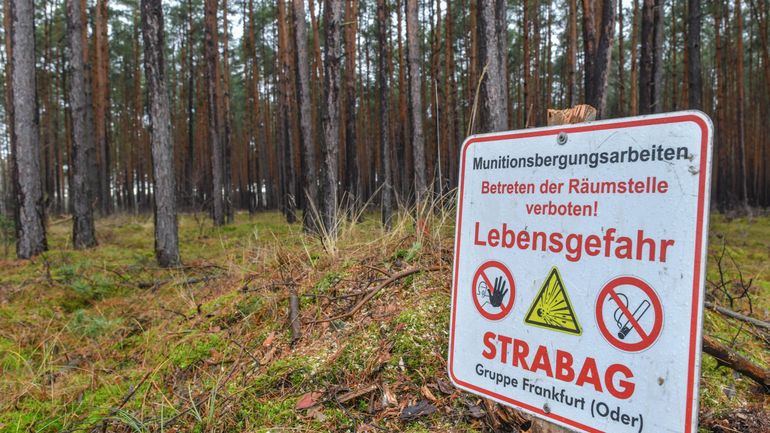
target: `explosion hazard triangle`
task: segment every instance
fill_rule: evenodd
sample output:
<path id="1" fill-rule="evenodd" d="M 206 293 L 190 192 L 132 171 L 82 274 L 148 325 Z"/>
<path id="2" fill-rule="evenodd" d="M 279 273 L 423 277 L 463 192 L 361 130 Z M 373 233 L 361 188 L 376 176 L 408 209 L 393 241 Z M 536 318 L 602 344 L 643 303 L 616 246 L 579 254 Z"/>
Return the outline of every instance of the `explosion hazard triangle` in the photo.
<path id="1" fill-rule="evenodd" d="M 557 268 L 553 267 L 545 280 L 529 310 L 525 319 L 525 323 L 534 326 L 558 331 L 570 334 L 581 335 L 582 331 L 566 291 L 561 277 Z"/>

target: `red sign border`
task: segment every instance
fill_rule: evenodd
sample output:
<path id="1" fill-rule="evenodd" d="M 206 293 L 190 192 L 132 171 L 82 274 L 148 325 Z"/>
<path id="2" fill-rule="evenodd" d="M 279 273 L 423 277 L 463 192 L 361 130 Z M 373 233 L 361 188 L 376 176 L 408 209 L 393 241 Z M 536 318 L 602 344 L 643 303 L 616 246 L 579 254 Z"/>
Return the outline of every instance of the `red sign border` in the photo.
<path id="1" fill-rule="evenodd" d="M 597 298 L 596 305 L 596 322 L 605 339 L 614 347 L 623 351 L 637 353 L 645 350 L 651 346 L 657 341 L 663 326 L 663 317 L 662 306 L 659 298 L 650 285 L 638 277 L 626 275 L 614 278 L 604 285 Z M 610 291 L 621 285 L 632 285 L 640 289 L 649 297 L 654 310 L 656 319 L 649 338 L 653 341 L 646 345 L 644 339 L 636 343 L 627 343 L 619 340 L 608 330 L 606 325 L 602 319 L 603 311 L 602 306 Z"/>
<path id="2" fill-rule="evenodd" d="M 460 234 L 462 226 L 462 216 L 467 149 L 473 144 L 493 141 L 508 140 L 559 135 L 560 132 L 575 133 L 676 123 L 694 122 L 701 130 L 701 148 L 699 166 L 698 196 L 694 259 L 693 286 L 691 309 L 686 401 L 684 432 L 692 432 L 694 425 L 694 405 L 697 400 L 694 395 L 698 355 L 701 349 L 699 319 L 702 312 L 700 291 L 705 247 L 704 230 L 708 223 L 706 202 L 707 198 L 706 181 L 709 174 L 708 158 L 709 154 L 709 131 L 708 118 L 704 113 L 693 111 L 665 117 L 645 117 L 633 120 L 551 128 L 509 133 L 481 135 L 469 137 L 463 145 L 458 194 L 459 198 L 456 227 L 452 303 L 450 333 L 450 348 L 448 355 L 448 373 L 453 382 L 461 387 L 518 407 L 580 430 L 592 433 L 607 433 L 551 412 L 546 412 L 542 409 L 463 381 L 457 378 L 454 373 L 454 349 L 457 302 L 460 244 Z"/>
<path id="3" fill-rule="evenodd" d="M 511 272 L 503 263 L 493 260 L 485 262 L 476 270 L 471 288 L 473 301 L 480 314 L 485 318 L 491 321 L 498 321 L 506 317 L 511 311 L 515 303 L 515 296 L 516 292 L 515 281 Z M 477 296 L 475 294 L 476 286 L 480 273 L 490 267 L 495 267 L 500 269 L 504 275 L 510 282 L 510 298 L 509 305 L 501 310 L 499 313 L 491 314 L 485 311 L 479 303 Z"/>

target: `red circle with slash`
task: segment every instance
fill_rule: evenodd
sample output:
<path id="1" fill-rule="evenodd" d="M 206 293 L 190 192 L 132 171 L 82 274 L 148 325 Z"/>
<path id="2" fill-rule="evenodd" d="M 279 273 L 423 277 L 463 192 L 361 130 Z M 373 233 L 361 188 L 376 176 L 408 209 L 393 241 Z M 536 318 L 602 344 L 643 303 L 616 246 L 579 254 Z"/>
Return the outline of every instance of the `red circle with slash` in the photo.
<path id="1" fill-rule="evenodd" d="M 515 283 L 512 275 L 506 266 L 497 261 L 488 261 L 481 265 L 475 273 L 471 289 L 473 301 L 480 314 L 487 319 L 495 321 L 504 318 L 511 310 L 513 306 L 515 297 Z M 487 302 L 482 303 L 479 299 L 479 286 L 482 281 L 488 288 L 492 288 L 489 293 L 494 295 L 494 284 L 491 282 L 495 279 L 490 277 L 493 272 L 497 275 L 501 273 L 507 284 L 506 285 L 509 291 L 505 296 L 508 296 L 507 302 L 501 303 L 499 307 L 492 306 Z M 483 307 L 487 305 L 491 308 L 500 308 L 500 312 L 492 312 L 488 311 Z"/>
<path id="2" fill-rule="evenodd" d="M 630 352 L 640 352 L 651 346 L 658 338 L 662 329 L 663 321 L 662 307 L 659 298 L 651 286 L 639 278 L 631 276 L 621 276 L 610 281 L 602 288 L 596 303 L 596 315 L 598 327 L 607 341 L 618 349 Z M 646 330 L 634 316 L 627 304 L 622 301 L 616 289 L 621 286 L 632 286 L 642 291 L 650 301 L 654 314 L 653 325 Z M 604 315 L 603 305 L 609 296 L 618 306 L 622 316 L 632 328 L 641 337 L 640 341 L 629 343 L 621 340 L 618 335 L 608 329 Z"/>

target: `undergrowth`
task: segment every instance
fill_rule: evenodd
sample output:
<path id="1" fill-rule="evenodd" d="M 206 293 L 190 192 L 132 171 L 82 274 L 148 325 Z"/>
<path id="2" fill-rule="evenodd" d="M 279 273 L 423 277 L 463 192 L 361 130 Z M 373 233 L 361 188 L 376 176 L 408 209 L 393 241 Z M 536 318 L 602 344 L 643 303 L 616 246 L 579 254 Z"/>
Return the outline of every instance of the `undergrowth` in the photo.
<path id="1" fill-rule="evenodd" d="M 188 214 L 180 218 L 182 268 L 162 270 L 152 260 L 152 216 L 116 216 L 97 221 L 98 247 L 85 251 L 71 250 L 68 223 L 49 225 L 50 251 L 32 261 L 1 260 L 0 281 L 0 432 L 114 431 L 119 432 L 420 431 L 488 431 L 487 418 L 476 419 L 468 409 L 480 403 L 476 397 L 450 389 L 445 371 L 450 297 L 454 210 L 448 206 L 437 212 L 400 212 L 389 234 L 382 231 L 378 214 L 357 214 L 339 223 L 338 237 L 305 235 L 300 225 L 287 225 L 279 213 L 239 214 L 232 225 L 217 229 Z M 770 308 L 769 254 L 770 217 L 728 221 L 724 216 L 712 217 L 708 301 L 765 319 Z M 767 405 L 767 397 L 751 382 L 704 355 L 700 397 L 703 419 L 715 419 L 737 409 Z M 704 330 L 762 366 L 768 366 L 768 342 L 750 328 L 708 310 Z M 440 266 L 441 272 L 412 274 L 382 291 L 352 317 L 327 321 L 350 310 L 363 296 L 390 274 L 412 267 L 424 269 Z M 300 296 L 301 337 L 293 339 L 288 326 L 288 296 L 293 290 Z M 428 399 L 438 410 L 411 422 L 398 420 L 403 408 Z M 296 410 L 297 401 L 313 392 L 318 404 L 309 410 Z M 752 286 L 743 294 L 735 284 L 742 278 Z M 714 263 L 723 250 L 721 275 Z M 726 294 L 719 281 L 730 281 Z M 359 390 L 361 395 L 344 399 Z"/>

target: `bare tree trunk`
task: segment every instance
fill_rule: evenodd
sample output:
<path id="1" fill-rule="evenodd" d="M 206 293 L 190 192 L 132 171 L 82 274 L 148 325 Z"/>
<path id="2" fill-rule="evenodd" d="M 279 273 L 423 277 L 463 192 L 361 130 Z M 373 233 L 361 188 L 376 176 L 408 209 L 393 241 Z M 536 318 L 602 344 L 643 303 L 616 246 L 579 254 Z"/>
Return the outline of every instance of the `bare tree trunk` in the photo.
<path id="1" fill-rule="evenodd" d="M 639 86 L 638 67 L 639 63 L 637 53 L 639 26 L 639 0 L 634 0 L 633 3 L 632 25 L 631 48 L 631 56 L 630 85 L 630 93 L 629 114 L 633 116 L 638 114 L 639 106 Z"/>
<path id="2" fill-rule="evenodd" d="M 323 146 L 323 179 L 322 184 L 323 192 L 322 219 L 327 235 L 332 238 L 337 238 L 337 188 L 339 144 L 340 139 L 339 132 L 340 114 L 339 110 L 340 90 L 340 66 L 342 55 L 342 43 L 341 36 L 343 23 L 342 18 L 343 0 L 326 0 L 324 8 L 325 45 L 324 72 L 324 102 L 322 106 Z"/>
<path id="3" fill-rule="evenodd" d="M 604 0 L 599 3 L 601 7 L 601 20 L 596 15 L 594 0 L 583 0 L 584 8 L 584 38 L 586 62 L 585 71 L 585 83 L 586 103 L 597 109 L 597 118 L 601 118 L 606 110 L 607 88 L 608 82 L 616 15 L 615 0 Z M 597 33 L 595 26 L 596 22 L 601 22 Z"/>
<path id="4" fill-rule="evenodd" d="M 213 222 L 217 227 L 225 224 L 223 192 L 223 154 L 220 140 L 216 83 L 217 71 L 217 58 L 218 46 L 216 38 L 217 32 L 217 0 L 205 0 L 205 23 L 204 27 L 205 37 L 204 45 L 205 59 L 205 76 L 207 96 L 208 118 L 208 136 L 210 148 L 212 179 Z"/>
<path id="5" fill-rule="evenodd" d="M 349 205 L 351 218 L 360 206 L 361 194 L 359 188 L 359 171 L 356 132 L 356 42 L 358 11 L 358 0 L 350 0 L 346 9 L 347 13 L 345 37 L 346 65 L 345 72 L 345 142 L 345 188 L 347 195 L 346 199 Z"/>
<path id="6" fill-rule="evenodd" d="M 72 156 L 73 172 L 72 180 L 73 236 L 73 244 L 75 248 L 88 248 L 96 245 L 92 204 L 94 196 L 92 177 L 92 162 L 94 158 L 94 140 L 87 138 L 91 131 L 88 121 L 85 72 L 83 50 L 83 25 L 82 21 L 81 4 L 79 0 L 67 0 L 67 13 L 69 48 L 70 78 L 70 103 L 72 119 Z"/>
<path id="7" fill-rule="evenodd" d="M 654 74 L 655 52 L 657 47 L 655 37 L 655 15 L 654 11 L 656 0 L 643 0 L 641 15 L 641 47 L 640 62 L 639 85 L 639 113 L 644 114 L 654 113 L 660 102 L 654 98 L 657 93 L 655 87 L 659 84 L 654 81 Z"/>
<path id="8" fill-rule="evenodd" d="M 106 215 L 111 212 L 110 175 L 109 132 L 108 128 L 109 108 L 109 87 L 108 83 L 109 69 L 107 0 L 98 0 L 96 4 L 94 26 L 94 62 L 95 72 L 93 82 L 93 101 L 95 124 L 96 153 L 98 164 L 98 183 L 99 187 L 98 196 L 101 214 Z"/>
<path id="9" fill-rule="evenodd" d="M 178 231 L 177 223 L 176 192 L 174 172 L 173 147 L 171 135 L 171 121 L 164 63 L 164 32 L 161 0 L 141 0 L 145 74 L 148 91 L 150 122 L 151 144 L 155 190 L 154 192 L 155 242 L 156 259 L 161 267 L 169 267 L 179 264 Z"/>
<path id="10" fill-rule="evenodd" d="M 567 71 L 567 105 L 570 107 L 577 105 L 578 101 L 578 92 L 576 88 L 576 72 L 577 38 L 577 4 L 576 0 L 569 0 L 568 32 Z"/>
<path id="11" fill-rule="evenodd" d="M 746 141 L 744 111 L 745 92 L 744 63 L 743 24 L 742 9 L 740 0 L 735 0 L 734 6 L 735 22 L 735 39 L 736 43 L 735 50 L 737 56 L 736 61 L 736 69 L 737 79 L 735 83 L 737 87 L 736 104 L 736 119 L 738 142 L 738 155 L 740 190 L 740 196 L 741 204 L 747 213 L 749 212 L 748 189 L 747 179 L 748 175 L 747 168 Z"/>
<path id="12" fill-rule="evenodd" d="M 10 0 L 11 40 L 11 73 L 13 125 L 12 130 L 13 158 L 16 200 L 17 238 L 16 253 L 18 258 L 25 259 L 30 258 L 46 250 L 47 243 L 44 223 L 45 219 L 41 176 L 39 130 L 36 89 L 34 18 L 34 0 Z"/>
<path id="13" fill-rule="evenodd" d="M 481 128 L 483 132 L 493 132 L 507 129 L 508 116 L 507 89 L 507 50 L 505 21 L 506 9 L 506 2 L 502 0 L 480 0 L 478 8 L 479 40 L 479 69 L 486 69 L 486 73 L 481 85 L 480 101 L 481 115 Z"/>
<path id="14" fill-rule="evenodd" d="M 292 65 L 292 49 L 290 45 L 290 37 L 288 27 L 289 19 L 287 15 L 285 0 L 280 0 L 277 6 L 278 24 L 277 29 L 279 41 L 278 47 L 280 75 L 278 77 L 279 95 L 279 123 L 281 127 L 281 149 L 283 154 L 281 160 L 284 197 L 283 208 L 288 223 L 296 223 L 296 206 L 297 202 L 295 168 L 294 161 L 294 144 L 296 140 L 295 122 L 296 116 L 292 108 L 294 101 L 292 77 L 294 77 Z"/>
<path id="15" fill-rule="evenodd" d="M 618 77 L 617 92 L 618 90 L 617 103 L 617 115 L 624 115 L 625 97 L 625 79 L 624 75 L 625 67 L 625 60 L 624 55 L 625 51 L 624 42 L 624 23 L 623 6 L 622 1 L 618 1 Z"/>
<path id="16" fill-rule="evenodd" d="M 425 141 L 423 133 L 422 110 L 422 84 L 420 72 L 420 63 L 421 59 L 418 20 L 417 0 L 406 0 L 406 17 L 409 81 L 409 98 L 411 107 L 412 133 L 412 145 L 413 155 L 415 196 L 417 203 L 422 203 L 427 193 L 427 186 L 425 162 Z"/>
<path id="17" fill-rule="evenodd" d="M 306 63 L 302 60 L 298 66 L 298 88 L 300 109 L 299 114 L 302 139 L 302 167 L 301 182 L 304 196 L 303 205 L 303 226 L 306 231 L 313 231 L 317 229 L 313 223 L 312 212 L 318 211 L 318 181 L 317 170 L 315 136 L 313 129 L 313 122 L 311 110 L 311 98 L 309 82 L 309 71 Z M 304 0 L 293 0 L 295 27 L 295 39 L 298 59 L 308 59 L 307 34 Z"/>
<path id="18" fill-rule="evenodd" d="M 377 7 L 378 55 L 378 72 L 380 121 L 380 126 L 382 185 L 382 222 L 385 230 L 389 231 L 392 227 L 393 205 L 393 191 L 391 171 L 391 145 L 389 131 L 389 102 L 388 84 L 389 74 L 387 60 L 387 29 L 389 22 L 386 0 L 378 0 Z"/>
<path id="19" fill-rule="evenodd" d="M 222 105 L 223 109 L 222 118 L 224 122 L 222 151 L 223 155 L 223 166 L 224 208 L 225 218 L 227 223 L 232 223 L 234 219 L 233 186 L 232 159 L 232 134 L 231 94 L 230 81 L 229 46 L 228 4 L 227 0 L 222 0 L 223 18 L 223 66 L 222 75 L 223 73 L 222 85 L 224 92 L 222 96 Z"/>

